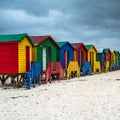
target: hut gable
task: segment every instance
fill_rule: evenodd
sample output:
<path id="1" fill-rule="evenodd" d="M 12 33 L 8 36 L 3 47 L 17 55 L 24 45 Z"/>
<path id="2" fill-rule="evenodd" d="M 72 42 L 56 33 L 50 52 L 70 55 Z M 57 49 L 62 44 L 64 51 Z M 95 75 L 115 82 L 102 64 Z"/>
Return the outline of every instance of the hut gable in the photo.
<path id="1" fill-rule="evenodd" d="M 108 52 L 111 54 L 111 52 L 109 48 L 104 48 L 103 51 L 106 55 Z"/>
<path id="2" fill-rule="evenodd" d="M 76 49 L 83 50 L 87 51 L 87 50 L 84 45 L 83 43 L 71 43 L 75 50 Z"/>
<path id="3" fill-rule="evenodd" d="M 69 42 L 65 41 L 63 42 L 57 42 L 57 44 L 58 44 L 60 48 L 64 47 L 68 48 L 66 47 L 69 47 L 74 50 L 74 48 Z"/>
<path id="4" fill-rule="evenodd" d="M 34 43 L 35 44 L 41 44 L 48 39 L 49 39 L 53 42 L 55 46 L 59 48 L 58 44 L 57 44 L 53 38 L 49 35 L 45 35 L 47 36 L 30 36 L 30 37 Z"/>
<path id="5" fill-rule="evenodd" d="M 85 46 L 87 50 L 87 51 L 91 50 L 95 50 L 93 51 L 97 52 L 97 50 L 94 45 L 85 45 Z"/>

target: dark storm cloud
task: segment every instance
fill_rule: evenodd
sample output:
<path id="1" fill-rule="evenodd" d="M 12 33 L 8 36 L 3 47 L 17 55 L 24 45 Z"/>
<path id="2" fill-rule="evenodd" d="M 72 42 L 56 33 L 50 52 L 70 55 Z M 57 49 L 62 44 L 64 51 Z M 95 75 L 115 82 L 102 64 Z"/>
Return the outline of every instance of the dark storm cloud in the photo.
<path id="1" fill-rule="evenodd" d="M 95 46 L 99 48 L 110 47 L 111 49 L 115 48 L 119 50 L 120 50 L 120 45 L 119 41 L 120 37 L 119 30 L 120 32 L 120 17 L 119 13 L 120 9 L 119 4 L 120 6 L 120 0 L 87 0 L 61 0 L 59 1 L 53 0 L 2 0 L 0 2 L 0 34 L 17 33 L 26 32 L 30 34 L 31 35 L 39 35 L 50 34 L 57 40 L 67 40 L 73 42 L 79 42 L 77 41 L 83 42 L 86 44 L 92 43 L 96 45 Z"/>

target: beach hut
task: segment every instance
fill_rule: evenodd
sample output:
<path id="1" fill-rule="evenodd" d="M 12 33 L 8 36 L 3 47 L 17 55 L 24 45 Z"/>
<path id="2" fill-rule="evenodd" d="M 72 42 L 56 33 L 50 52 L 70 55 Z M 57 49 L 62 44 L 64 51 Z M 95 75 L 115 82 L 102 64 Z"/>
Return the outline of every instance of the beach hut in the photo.
<path id="1" fill-rule="evenodd" d="M 74 49 L 70 43 L 65 41 L 66 42 L 57 42 L 58 46 L 59 44 L 60 49 L 58 51 L 58 60 L 60 60 L 61 64 L 63 68 L 63 69 L 67 69 L 68 66 L 70 61 L 74 61 Z"/>
<path id="2" fill-rule="evenodd" d="M 93 73 L 100 72 L 101 71 L 100 68 L 100 62 L 96 61 L 96 56 L 97 50 L 94 45 L 85 45 L 85 46 L 87 50 L 87 61 L 90 62 L 91 68 Z"/>
<path id="3" fill-rule="evenodd" d="M 87 50 L 84 45 L 83 43 L 71 43 L 71 44 L 74 48 L 75 49 L 74 52 L 74 60 L 77 61 L 78 61 L 80 67 L 82 67 L 84 62 L 88 61 L 87 60 Z"/>
<path id="4" fill-rule="evenodd" d="M 63 68 L 66 74 L 65 76 L 69 76 L 66 78 L 70 78 L 73 74 L 71 73 L 75 73 L 73 72 L 77 71 L 77 76 L 80 76 L 80 72 L 78 62 L 76 61 L 74 61 L 74 49 L 72 45 L 68 42 L 64 41 L 65 42 L 57 42 L 58 46 L 59 44 L 60 49 L 58 51 L 58 60 L 60 61 Z"/>
<path id="5" fill-rule="evenodd" d="M 115 53 L 115 60 L 116 68 L 114 69 L 118 70 L 120 67 L 119 61 L 120 55 L 119 51 L 114 51 Z"/>
<path id="6" fill-rule="evenodd" d="M 60 74 L 58 75 L 59 79 L 60 79 L 64 78 L 61 76 L 63 76 L 62 69 L 60 62 L 57 61 L 57 51 L 59 48 L 58 44 L 56 42 L 50 35 L 45 35 L 47 36 L 30 36 L 30 37 L 34 43 L 33 52 L 33 61 L 37 61 L 41 63 L 41 67 L 42 75 L 40 76 L 44 76 L 45 74 L 45 82 L 48 83 L 46 82 L 51 81 L 51 78 L 52 74 Z"/>
<path id="7" fill-rule="evenodd" d="M 111 60 L 110 67 L 110 71 L 112 71 L 116 69 L 116 54 L 114 50 L 112 53 L 111 51 Z"/>
<path id="8" fill-rule="evenodd" d="M 90 74 L 91 74 L 91 67 L 89 63 L 87 63 L 87 50 L 84 44 L 82 43 L 71 43 L 71 44 L 74 48 L 75 49 L 74 52 L 74 59 L 76 62 L 77 60 L 80 67 L 81 75 Z"/>
<path id="9" fill-rule="evenodd" d="M 109 71 L 111 62 L 111 52 L 109 48 L 105 48 L 104 47 L 103 52 L 105 55 L 105 60 L 106 68 L 106 72 Z"/>
<path id="10" fill-rule="evenodd" d="M 27 35 L 29 34 L 23 33 L 25 34 L 20 34 L 4 35 L 0 35 L 0 76 L 1 74 L 0 78 L 3 84 L 4 84 L 5 80 L 7 80 L 9 77 L 13 80 L 11 81 L 16 81 L 15 78 L 17 78 L 17 82 L 16 82 L 17 84 L 19 80 L 20 81 L 22 76 L 27 72 L 30 70 L 31 63 L 32 59 L 32 49 L 33 43 L 29 36 Z M 21 77 L 19 77 L 20 75 Z"/>
<path id="11" fill-rule="evenodd" d="M 102 52 L 97 52 L 96 57 L 96 61 L 99 61 L 100 62 L 101 72 L 104 72 L 105 70 L 105 54 Z"/>
<path id="12" fill-rule="evenodd" d="M 33 53 L 33 61 L 37 61 L 41 62 L 41 68 L 42 72 L 44 69 L 45 71 L 47 67 L 50 62 L 56 62 L 57 60 L 57 50 L 59 47 L 55 40 L 50 36 L 48 35 L 44 36 L 30 36 L 31 40 L 34 42 Z"/>
<path id="13" fill-rule="evenodd" d="M 119 67 L 118 69 L 120 69 L 120 52 L 119 51 L 115 51 L 117 52 L 117 59 L 118 63 L 117 63 Z"/>

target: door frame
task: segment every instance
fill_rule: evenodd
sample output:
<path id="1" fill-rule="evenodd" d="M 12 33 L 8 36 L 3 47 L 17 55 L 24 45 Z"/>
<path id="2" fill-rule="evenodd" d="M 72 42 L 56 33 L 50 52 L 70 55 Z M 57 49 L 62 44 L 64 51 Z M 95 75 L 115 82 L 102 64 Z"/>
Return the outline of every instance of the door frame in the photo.
<path id="1" fill-rule="evenodd" d="M 26 71 L 27 73 L 30 69 L 30 46 L 26 46 Z"/>
<path id="2" fill-rule="evenodd" d="M 46 52 L 46 47 L 43 47 L 42 50 L 42 57 L 43 65 L 42 66 L 44 71 L 46 68 L 46 55 L 47 57 Z"/>

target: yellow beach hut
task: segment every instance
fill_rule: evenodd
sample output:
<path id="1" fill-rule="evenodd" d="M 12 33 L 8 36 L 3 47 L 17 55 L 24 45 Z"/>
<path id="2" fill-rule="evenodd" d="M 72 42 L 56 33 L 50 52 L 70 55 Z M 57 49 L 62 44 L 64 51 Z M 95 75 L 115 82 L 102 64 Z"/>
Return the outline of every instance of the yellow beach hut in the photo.
<path id="1" fill-rule="evenodd" d="M 94 45 L 85 45 L 85 46 L 87 50 L 87 61 L 90 62 L 91 68 L 93 73 L 100 72 L 101 71 L 100 68 L 100 62 L 96 61 L 96 56 L 97 50 Z"/>

